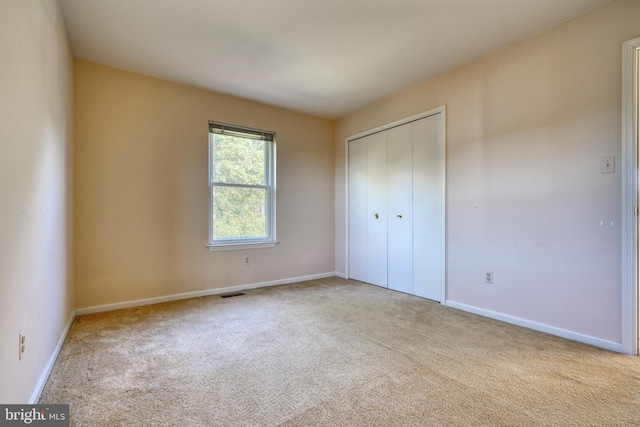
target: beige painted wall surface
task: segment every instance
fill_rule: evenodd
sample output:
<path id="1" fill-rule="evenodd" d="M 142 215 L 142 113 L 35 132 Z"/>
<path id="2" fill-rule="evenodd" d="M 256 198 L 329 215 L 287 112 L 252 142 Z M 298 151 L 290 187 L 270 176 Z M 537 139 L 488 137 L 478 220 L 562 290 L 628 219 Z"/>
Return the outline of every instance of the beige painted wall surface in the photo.
<path id="1" fill-rule="evenodd" d="M 0 241 L 2 245 L 0 252 L 0 403 L 27 403 L 31 399 L 57 343 L 73 311 L 72 246 L 71 146 L 72 142 L 72 64 L 64 26 L 57 1 L 45 0 L 20 1 L 0 0 Z M 18 334 L 23 328 L 26 335 L 26 346 L 22 361 L 18 360 Z"/>
<path id="2" fill-rule="evenodd" d="M 75 165 L 76 307 L 80 308 L 181 293 L 292 278 L 334 272 L 334 163 L 333 122 L 82 61 L 75 61 Z M 208 119 L 272 131 L 277 133 L 277 238 L 281 243 L 274 248 L 217 252 L 206 249 L 208 228 Z M 250 266 L 242 265 L 245 254 L 251 257 Z"/>
<path id="3" fill-rule="evenodd" d="M 488 57 L 406 91 L 336 122 L 336 272 L 345 273 L 345 185 L 345 137 L 445 104 L 447 108 L 447 298 L 452 301 L 619 343 L 621 339 L 621 181 L 620 170 L 621 140 L 621 43 L 640 35 L 640 1 L 615 1 Z M 618 170 L 611 174 L 600 174 L 600 159 L 604 156 L 616 156 Z M 484 271 L 494 271 L 494 285 L 483 284 Z"/>

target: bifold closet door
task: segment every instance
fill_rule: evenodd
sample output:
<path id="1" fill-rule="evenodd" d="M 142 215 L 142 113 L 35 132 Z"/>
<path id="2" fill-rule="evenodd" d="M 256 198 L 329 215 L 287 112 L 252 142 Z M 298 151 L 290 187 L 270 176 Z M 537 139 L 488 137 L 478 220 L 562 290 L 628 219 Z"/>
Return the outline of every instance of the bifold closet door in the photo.
<path id="1" fill-rule="evenodd" d="M 366 187 L 367 209 L 366 217 L 367 237 L 367 269 L 366 282 L 387 288 L 387 246 L 388 242 L 387 219 L 388 215 L 387 202 L 387 179 L 388 175 L 387 168 L 387 132 L 380 132 L 367 137 L 367 183 Z"/>
<path id="2" fill-rule="evenodd" d="M 350 141 L 349 146 L 349 194 L 348 198 L 349 208 L 348 224 L 349 230 L 349 247 L 348 251 L 349 263 L 349 278 L 381 286 L 387 288 L 387 132 L 381 132 L 361 139 Z"/>
<path id="3" fill-rule="evenodd" d="M 414 213 L 413 266 L 413 281 L 414 285 L 413 294 L 439 302 L 443 300 L 444 262 L 444 214 L 445 149 L 443 143 L 441 121 L 441 113 L 413 122 L 413 209 Z"/>
<path id="4" fill-rule="evenodd" d="M 348 167 L 348 208 L 349 212 L 348 219 L 348 250 L 349 267 L 348 276 L 354 280 L 367 281 L 367 226 L 366 222 L 367 214 L 367 137 L 349 142 L 349 149 Z"/>
<path id="5" fill-rule="evenodd" d="M 388 231 L 388 288 L 407 293 L 413 293 L 413 240 L 414 236 L 413 225 L 414 218 L 413 211 L 413 160 L 413 138 L 412 123 L 403 125 L 388 130 L 388 217 L 387 221 Z"/>
<path id="6" fill-rule="evenodd" d="M 414 120 L 349 142 L 348 183 L 349 187 L 348 206 L 348 277 L 365 282 L 438 301 L 442 301 L 444 297 L 444 213 L 445 153 L 443 112 L 437 112 L 432 115 Z"/>

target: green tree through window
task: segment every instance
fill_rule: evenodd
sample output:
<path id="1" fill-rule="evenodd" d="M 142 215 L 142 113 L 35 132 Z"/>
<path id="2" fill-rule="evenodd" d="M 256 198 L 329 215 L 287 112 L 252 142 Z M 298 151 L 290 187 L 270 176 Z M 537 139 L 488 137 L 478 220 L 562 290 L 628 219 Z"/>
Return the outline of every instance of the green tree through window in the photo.
<path id="1" fill-rule="evenodd" d="M 268 242 L 274 241 L 274 206 L 273 202 L 274 136 L 272 132 L 259 131 L 211 122 L 210 127 L 210 187 L 211 193 L 210 246 Z"/>

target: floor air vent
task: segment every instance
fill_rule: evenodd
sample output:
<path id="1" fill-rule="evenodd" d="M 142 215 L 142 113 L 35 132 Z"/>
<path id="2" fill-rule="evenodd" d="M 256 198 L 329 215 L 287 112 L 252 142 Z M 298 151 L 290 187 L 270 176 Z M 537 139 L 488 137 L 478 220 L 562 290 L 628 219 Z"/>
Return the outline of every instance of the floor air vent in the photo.
<path id="1" fill-rule="evenodd" d="M 241 292 L 234 292 L 236 293 L 220 294 L 221 298 L 227 298 L 241 296 L 246 295 L 245 293 Z"/>

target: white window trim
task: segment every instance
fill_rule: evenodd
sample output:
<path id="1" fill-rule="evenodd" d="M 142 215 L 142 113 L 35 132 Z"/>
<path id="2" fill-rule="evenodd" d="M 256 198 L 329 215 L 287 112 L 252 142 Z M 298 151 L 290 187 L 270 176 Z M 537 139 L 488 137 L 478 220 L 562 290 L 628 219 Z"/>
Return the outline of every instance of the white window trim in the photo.
<path id="1" fill-rule="evenodd" d="M 273 140 L 269 146 L 267 157 L 267 182 L 269 182 L 269 203 L 267 217 L 267 222 L 268 236 L 263 239 L 248 238 L 246 239 L 230 239 L 217 241 L 213 241 L 213 170 L 212 154 L 213 150 L 213 134 L 209 129 L 208 159 L 209 171 L 208 176 L 209 200 L 208 239 L 209 241 L 207 245 L 209 251 L 225 251 L 251 249 L 270 248 L 274 247 L 279 243 L 276 239 L 276 139 L 275 132 L 259 130 L 235 125 L 230 125 L 218 122 L 210 121 L 209 124 L 211 130 L 211 125 L 229 126 L 233 128 L 245 130 L 249 132 L 272 134 Z"/>
<path id="2" fill-rule="evenodd" d="M 225 244 L 221 244 L 207 245 L 210 252 L 221 251 L 244 250 L 252 249 L 271 248 L 276 246 L 279 242 L 273 241 L 275 242 L 255 243 L 245 243 Z"/>

